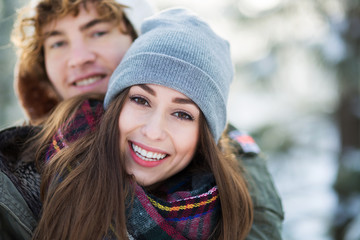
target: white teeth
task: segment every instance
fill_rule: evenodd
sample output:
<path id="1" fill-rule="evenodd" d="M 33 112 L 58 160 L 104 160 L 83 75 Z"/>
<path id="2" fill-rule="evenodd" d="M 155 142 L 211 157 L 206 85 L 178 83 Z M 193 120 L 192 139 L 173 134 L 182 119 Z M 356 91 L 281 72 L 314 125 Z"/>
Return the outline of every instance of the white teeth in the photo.
<path id="1" fill-rule="evenodd" d="M 96 77 L 92 77 L 84 79 L 80 81 L 78 81 L 74 83 L 76 87 L 77 86 L 84 86 L 89 85 L 101 79 L 103 77 L 99 76 L 94 76 Z"/>
<path id="2" fill-rule="evenodd" d="M 138 156 L 142 159 L 146 161 L 156 161 L 164 159 L 166 156 L 166 154 L 150 152 L 151 151 L 147 151 L 132 143 L 131 145 L 133 149 L 137 156 Z"/>

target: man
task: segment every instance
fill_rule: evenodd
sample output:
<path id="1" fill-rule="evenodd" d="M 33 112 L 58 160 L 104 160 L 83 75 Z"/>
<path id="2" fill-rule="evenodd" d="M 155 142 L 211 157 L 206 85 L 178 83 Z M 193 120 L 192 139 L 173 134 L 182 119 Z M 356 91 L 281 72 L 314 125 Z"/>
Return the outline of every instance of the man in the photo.
<path id="1" fill-rule="evenodd" d="M 19 100 L 33 125 L 39 125 L 61 100 L 87 92 L 96 92 L 105 93 L 109 78 L 133 40 L 136 38 L 142 19 L 150 15 L 152 10 L 146 0 L 80 1 L 51 0 L 43 0 L 38 3 L 32 3 L 33 16 L 20 17 L 18 23 L 22 34 L 17 42 L 19 50 L 19 58 L 15 83 L 15 87 Z M 25 126 L 2 130 L 0 137 L 0 236 L 6 239 L 29 239 L 36 224 L 41 207 L 39 196 L 39 175 L 36 170 L 33 159 L 28 159 L 31 155 L 21 150 L 27 140 L 39 131 L 40 127 Z M 265 163 L 263 159 L 259 158 L 256 150 L 237 130 L 230 126 L 228 133 L 233 140 L 238 159 L 242 161 L 248 176 L 249 186 L 254 206 L 254 223 L 251 231 L 247 239 L 281 239 L 281 226 L 283 218 L 282 206 Z M 125 9 L 117 3 L 121 3 L 129 7 Z"/>
<path id="2" fill-rule="evenodd" d="M 127 1 L 122 0 L 118 2 L 114 1 L 104 4 L 105 1 L 93 1 L 98 3 L 96 8 L 89 4 L 84 5 L 79 1 L 73 1 L 65 6 L 60 5 L 65 1 L 58 0 L 52 1 L 40 1 L 35 10 L 35 15 L 30 18 L 26 17 L 27 12 L 20 13 L 13 35 L 13 39 L 19 50 L 19 57 L 15 88 L 18 97 L 32 124 L 46 117 L 51 110 L 62 100 L 86 92 L 99 92 L 105 93 L 108 81 L 111 74 L 132 42 L 137 36 L 137 31 L 140 26 L 142 19 L 152 14 L 154 9 L 144 0 L 132 0 L 130 6 L 126 8 L 119 4 Z M 35 9 L 24 8 L 24 10 L 30 11 Z"/>

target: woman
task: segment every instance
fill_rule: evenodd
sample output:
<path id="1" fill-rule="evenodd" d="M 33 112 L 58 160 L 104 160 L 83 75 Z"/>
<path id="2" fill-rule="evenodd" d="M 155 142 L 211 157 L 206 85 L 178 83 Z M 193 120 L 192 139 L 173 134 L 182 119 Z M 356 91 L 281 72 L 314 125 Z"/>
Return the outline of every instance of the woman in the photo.
<path id="1" fill-rule="evenodd" d="M 59 106 L 63 116 L 72 115 L 69 120 L 65 116 L 61 119 L 51 117 L 41 140 L 47 142 L 58 128 L 47 155 L 42 176 L 43 212 L 33 239 L 99 239 L 103 238 L 134 239 L 244 239 L 250 230 L 253 214 L 251 199 L 237 162 L 231 154 L 226 154 L 228 145 L 220 137 L 226 125 L 226 103 L 233 72 L 228 43 L 213 32 L 208 25 L 191 12 L 183 9 L 170 9 L 146 20 L 142 26 L 142 35 L 132 45 L 111 78 L 104 103 L 105 113 L 99 122 L 88 120 L 91 116 L 86 109 L 92 109 L 92 114 L 102 114 L 96 100 L 73 99 Z M 92 122 L 91 130 L 83 134 L 74 120 Z M 64 139 L 59 146 L 57 139 Z"/>

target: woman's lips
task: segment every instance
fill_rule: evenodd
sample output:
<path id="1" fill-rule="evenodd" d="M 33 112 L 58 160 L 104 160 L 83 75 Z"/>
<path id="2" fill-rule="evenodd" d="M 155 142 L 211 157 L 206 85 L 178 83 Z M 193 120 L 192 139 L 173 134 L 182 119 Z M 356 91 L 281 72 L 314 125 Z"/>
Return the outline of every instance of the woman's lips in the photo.
<path id="1" fill-rule="evenodd" d="M 146 167 L 153 167 L 157 166 L 162 163 L 164 159 L 166 159 L 169 155 L 165 153 L 151 150 L 149 149 L 145 149 L 144 145 L 140 147 L 138 144 L 129 141 L 129 147 L 131 156 L 135 162 L 141 166 Z"/>

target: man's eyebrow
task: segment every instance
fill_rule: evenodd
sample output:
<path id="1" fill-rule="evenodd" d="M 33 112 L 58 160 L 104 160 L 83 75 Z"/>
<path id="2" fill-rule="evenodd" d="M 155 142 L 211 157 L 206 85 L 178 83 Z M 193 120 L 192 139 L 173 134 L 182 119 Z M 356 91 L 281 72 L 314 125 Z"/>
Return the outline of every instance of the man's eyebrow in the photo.
<path id="1" fill-rule="evenodd" d="M 108 20 L 98 19 L 94 19 L 81 26 L 80 27 L 80 31 L 84 31 L 100 23 L 107 22 L 108 22 Z M 63 32 L 58 30 L 54 30 L 52 31 L 48 31 L 43 34 L 44 38 L 45 39 L 46 39 L 53 36 L 58 36 L 63 35 Z"/>
<path id="2" fill-rule="evenodd" d="M 80 31 L 83 31 L 88 29 L 100 23 L 107 22 L 108 22 L 108 20 L 100 19 L 94 19 L 85 24 L 80 27 Z"/>
<path id="3" fill-rule="evenodd" d="M 43 34 L 43 36 L 44 40 L 45 40 L 50 37 L 55 36 L 63 35 L 63 34 L 62 32 L 57 30 L 52 30 L 54 31 L 48 31 Z"/>
<path id="4" fill-rule="evenodd" d="M 156 96 L 156 92 L 150 87 L 144 84 L 140 84 L 139 87 L 140 87 L 144 90 L 150 94 L 154 96 Z"/>

